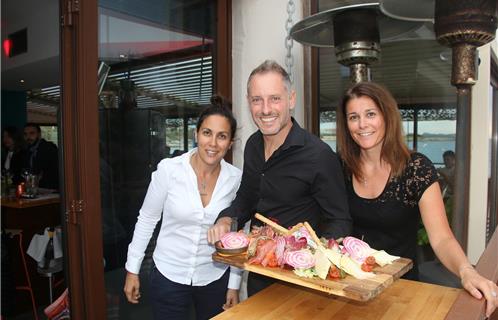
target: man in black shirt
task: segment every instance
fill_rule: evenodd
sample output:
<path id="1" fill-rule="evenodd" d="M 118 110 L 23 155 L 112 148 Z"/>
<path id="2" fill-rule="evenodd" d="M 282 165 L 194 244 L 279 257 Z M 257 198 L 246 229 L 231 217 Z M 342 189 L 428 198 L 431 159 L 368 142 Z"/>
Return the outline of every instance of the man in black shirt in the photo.
<path id="1" fill-rule="evenodd" d="M 58 167 L 58 149 L 55 144 L 42 138 L 41 135 L 41 129 L 39 125 L 32 123 L 27 123 L 24 128 L 24 138 L 28 145 L 28 153 L 26 161 L 25 168 L 29 170 L 30 173 L 40 175 L 39 188 L 58 189 L 59 182 Z"/>
<path id="2" fill-rule="evenodd" d="M 242 181 L 235 199 L 231 205 L 220 213 L 217 222 L 208 232 L 208 241 L 213 243 L 229 230 L 232 217 L 237 217 L 241 226 L 251 218 L 251 224 L 260 224 L 253 217 L 256 212 L 273 219 L 286 228 L 307 220 L 318 234 L 327 238 L 336 238 L 349 235 L 351 231 L 352 221 L 349 213 L 343 177 L 338 158 L 328 145 L 299 126 L 291 116 L 291 111 L 294 107 L 296 98 L 295 90 L 291 90 L 290 79 L 286 71 L 276 62 L 268 60 L 253 70 L 248 80 L 247 97 L 253 119 L 259 130 L 248 139 L 244 152 L 244 163 Z M 248 289 L 250 296 L 272 283 L 270 279 L 249 274 Z"/>

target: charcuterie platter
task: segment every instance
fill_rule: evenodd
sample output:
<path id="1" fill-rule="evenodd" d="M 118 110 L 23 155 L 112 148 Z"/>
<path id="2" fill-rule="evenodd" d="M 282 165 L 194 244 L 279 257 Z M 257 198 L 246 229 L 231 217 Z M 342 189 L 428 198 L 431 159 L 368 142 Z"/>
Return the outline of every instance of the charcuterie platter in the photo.
<path id="1" fill-rule="evenodd" d="M 249 244 L 242 239 L 233 240 L 233 235 L 228 235 L 221 241 L 228 246 L 238 243 L 248 247 L 247 251 L 228 254 L 221 252 L 215 252 L 212 257 L 214 261 L 232 265 L 256 273 L 312 289 L 358 301 L 366 301 L 371 300 L 413 267 L 410 259 L 392 256 L 383 251 L 370 248 L 361 240 L 350 237 L 343 239 L 341 245 L 332 240 L 332 244 L 325 244 L 323 240 L 318 238 L 307 222 L 295 226 L 288 230 L 262 216 L 257 213 L 256 217 L 267 224 L 257 236 L 249 236 Z"/>

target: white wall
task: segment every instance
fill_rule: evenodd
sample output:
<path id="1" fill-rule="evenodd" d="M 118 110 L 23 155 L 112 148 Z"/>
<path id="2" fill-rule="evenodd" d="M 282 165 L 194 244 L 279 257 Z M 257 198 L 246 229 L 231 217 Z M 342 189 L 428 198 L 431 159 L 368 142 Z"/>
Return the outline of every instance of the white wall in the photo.
<path id="1" fill-rule="evenodd" d="M 491 50 L 496 51 L 496 40 L 491 43 L 483 46 L 478 49 L 480 63 L 478 71 L 478 80 L 472 90 L 471 141 L 471 149 L 469 209 L 468 240 L 467 254 L 471 263 L 476 263 L 485 248 L 485 238 L 488 191 L 488 178 L 490 175 L 490 140 L 492 112 L 490 107 L 492 103 L 491 98 L 490 86 L 491 68 L 490 62 Z"/>
<path id="2" fill-rule="evenodd" d="M 232 94 L 233 110 L 239 124 L 237 139 L 233 148 L 233 164 L 242 169 L 243 161 L 243 148 L 248 137 L 257 130 L 251 118 L 246 99 L 246 87 L 247 79 L 251 71 L 266 59 L 273 59 L 285 67 L 285 57 L 286 53 L 285 42 L 286 33 L 285 24 L 288 17 L 287 10 L 287 1 L 277 0 L 235 0 L 232 4 L 232 57 L 233 61 Z M 297 93 L 297 101 L 294 116 L 302 127 L 304 123 L 303 92 L 303 53 L 302 46 L 295 41 L 293 46 L 294 66 L 294 87 Z M 301 1 L 295 1 L 295 11 L 293 16 L 294 24 L 302 19 L 302 6 Z"/>

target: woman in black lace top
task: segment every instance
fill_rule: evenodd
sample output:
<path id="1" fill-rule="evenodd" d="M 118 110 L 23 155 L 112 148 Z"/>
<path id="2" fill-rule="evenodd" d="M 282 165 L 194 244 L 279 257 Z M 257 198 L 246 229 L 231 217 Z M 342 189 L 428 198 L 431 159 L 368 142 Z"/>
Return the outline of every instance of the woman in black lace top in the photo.
<path id="1" fill-rule="evenodd" d="M 463 287 L 478 300 L 484 296 L 487 300 L 487 314 L 491 314 L 498 305 L 497 286 L 477 273 L 468 260 L 449 227 L 439 186 L 437 172 L 430 160 L 420 153 L 411 153 L 404 142 L 400 116 L 396 102 L 390 93 L 378 84 L 364 82 L 355 85 L 346 92 L 337 114 L 337 135 L 339 152 L 343 160 L 351 215 L 354 222 L 353 230 L 355 237 L 362 238 L 374 248 L 386 250 L 390 254 L 411 258 L 414 262 L 414 269 L 405 277 L 418 280 L 418 272 L 416 258 L 416 240 L 420 217 L 427 231 L 431 245 L 441 262 L 451 271 L 460 277 Z"/>

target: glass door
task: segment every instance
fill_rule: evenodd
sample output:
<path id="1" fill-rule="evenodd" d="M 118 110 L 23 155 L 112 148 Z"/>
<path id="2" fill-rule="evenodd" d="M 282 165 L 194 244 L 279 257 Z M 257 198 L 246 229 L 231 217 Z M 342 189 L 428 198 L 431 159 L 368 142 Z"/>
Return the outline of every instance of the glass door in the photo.
<path id="1" fill-rule="evenodd" d="M 153 263 L 151 256 L 155 243 L 151 238 L 142 267 L 143 298 L 139 305 L 131 305 L 126 301 L 123 291 L 127 249 L 152 172 L 161 159 L 178 155 L 194 147 L 193 135 L 195 119 L 214 92 L 231 99 L 230 50 L 231 46 L 230 21 L 230 1 L 198 0 L 191 1 L 167 0 L 135 1 L 95 0 L 81 1 L 63 0 L 61 53 L 62 57 L 62 123 L 61 138 L 64 155 L 64 205 L 66 214 L 68 239 L 67 254 L 72 319 L 146 319 L 151 317 L 147 299 L 147 274 Z"/>
<path id="2" fill-rule="evenodd" d="M 100 85 L 98 98 L 99 136 L 99 167 L 101 198 L 101 213 L 105 287 L 108 319 L 151 319 L 152 315 L 148 300 L 148 281 L 149 273 L 154 265 L 152 254 L 155 247 L 156 232 L 150 240 L 140 271 L 140 289 L 142 296 L 139 304 L 129 304 L 123 292 L 126 271 L 124 267 L 138 214 L 144 198 L 152 173 L 161 159 L 177 156 L 195 147 L 194 136 L 195 124 L 199 113 L 208 103 L 215 90 L 218 38 L 217 31 L 218 7 L 216 1 L 146 1 L 139 4 L 135 1 L 100 0 L 98 4 L 99 38 L 99 81 Z"/>

